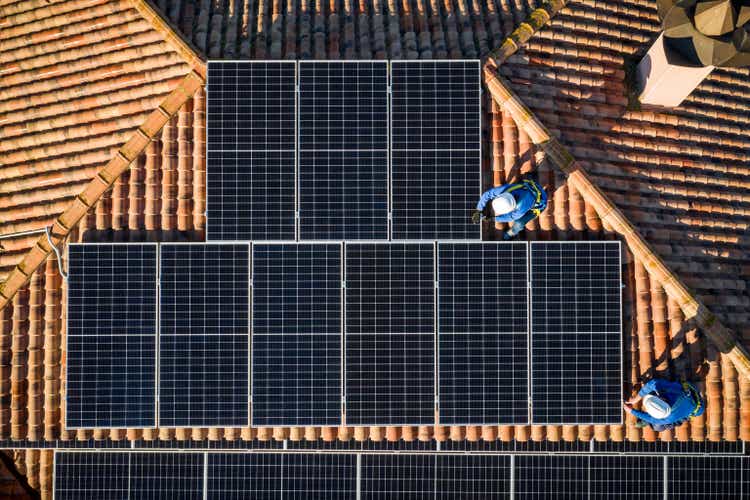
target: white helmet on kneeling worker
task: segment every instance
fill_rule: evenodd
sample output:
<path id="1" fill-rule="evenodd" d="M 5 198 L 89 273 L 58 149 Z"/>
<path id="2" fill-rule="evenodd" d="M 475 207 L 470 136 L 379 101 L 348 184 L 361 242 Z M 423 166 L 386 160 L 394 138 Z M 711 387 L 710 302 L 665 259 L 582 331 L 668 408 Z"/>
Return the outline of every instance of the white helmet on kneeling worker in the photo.
<path id="1" fill-rule="evenodd" d="M 652 394 L 649 394 L 643 397 L 643 408 L 651 417 L 658 419 L 665 419 L 670 415 L 672 408 L 667 402 Z"/>
<path id="2" fill-rule="evenodd" d="M 516 207 L 516 201 L 511 193 L 503 193 L 492 200 L 491 203 L 492 209 L 495 215 L 503 215 L 512 212 Z"/>

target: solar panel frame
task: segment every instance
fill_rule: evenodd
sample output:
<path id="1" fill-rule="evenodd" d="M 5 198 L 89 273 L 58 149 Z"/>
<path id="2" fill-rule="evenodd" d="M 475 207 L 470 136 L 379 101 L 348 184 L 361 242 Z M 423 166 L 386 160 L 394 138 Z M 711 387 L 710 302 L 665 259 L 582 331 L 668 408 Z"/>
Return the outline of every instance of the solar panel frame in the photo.
<path id="1" fill-rule="evenodd" d="M 530 241 L 529 270 L 531 288 L 530 295 L 530 352 L 530 378 L 529 387 L 531 402 L 531 423 L 543 425 L 562 425 L 573 424 L 582 425 L 621 424 L 623 420 L 621 404 L 622 400 L 623 361 L 622 306 L 622 278 L 621 241 Z M 537 341 L 537 337 L 552 334 L 545 323 L 544 330 L 540 330 L 541 321 L 535 321 L 535 316 L 540 300 L 534 300 L 537 287 L 534 270 L 540 255 L 536 249 L 543 247 L 559 247 L 562 255 L 562 249 L 577 245 L 581 247 L 588 246 L 590 251 L 595 246 L 602 246 L 602 252 L 616 254 L 616 261 L 612 265 L 609 260 L 602 265 L 617 268 L 616 286 L 612 283 L 604 284 L 611 287 L 609 293 L 617 293 L 616 317 L 604 316 L 609 323 L 608 328 L 617 331 L 585 330 L 583 334 L 617 335 L 616 344 L 617 354 L 616 359 L 617 369 L 615 373 L 607 369 L 603 371 L 609 372 L 609 385 L 603 389 L 613 389 L 612 393 L 604 391 L 607 398 L 600 397 L 603 391 L 598 391 L 592 386 L 586 396 L 591 406 L 582 409 L 572 398 L 582 394 L 569 378 L 558 374 L 549 376 L 545 375 L 544 381 L 553 380 L 560 384 L 559 403 L 556 407 L 548 401 L 541 400 L 536 397 L 540 378 L 535 376 L 540 366 L 548 367 L 551 363 L 547 360 L 549 351 L 560 355 L 562 348 L 544 347 L 545 339 Z M 561 332 L 566 335 L 580 335 L 582 331 L 578 330 L 579 320 L 582 316 L 576 311 L 572 317 L 575 321 L 576 332 Z M 559 410 L 555 418 L 545 418 L 539 414 L 540 410 L 549 413 Z M 565 408 L 572 408 L 576 415 L 562 415 Z M 589 318 L 592 323 L 603 316 L 592 314 Z M 603 365 L 591 359 L 589 368 Z M 597 412 L 605 414 L 604 418 L 596 419 Z M 579 420 L 577 415 L 585 412 L 587 416 Z M 595 396 L 598 402 L 601 408 L 594 408 Z M 605 349 L 613 350 L 604 339 Z M 595 350 L 587 354 L 593 359 Z M 564 392 L 566 387 L 575 391 Z M 592 380 L 601 378 L 590 376 Z M 560 268 L 562 274 L 563 268 L 561 263 Z M 561 291 L 560 298 L 565 294 Z"/>
<path id="2" fill-rule="evenodd" d="M 437 246 L 437 338 L 438 360 L 437 368 L 439 411 L 439 423 L 447 425 L 491 425 L 526 424 L 530 422 L 529 365 L 528 361 L 529 339 L 529 305 L 528 242 L 464 242 L 438 241 Z M 508 268 L 502 267 L 507 262 Z"/>
<path id="3" fill-rule="evenodd" d="M 345 290 L 344 311 L 344 379 L 345 425 L 433 425 L 435 420 L 436 384 L 435 371 L 436 341 L 435 242 L 390 242 L 344 243 Z M 373 278 L 380 273 L 377 268 L 378 252 L 383 249 L 387 253 L 379 256 L 388 260 L 380 264 L 387 267 L 389 275 L 396 274 L 398 279 L 389 278 L 387 291 L 375 286 L 367 287 L 362 264 L 366 258 Z M 367 366 L 363 361 L 365 354 L 385 349 L 390 363 L 387 375 L 377 376 L 383 371 L 375 360 Z M 406 262 L 394 272 L 391 267 L 393 250 L 399 248 L 405 260 L 425 261 L 417 271 Z M 405 315 L 395 320 L 391 310 L 395 303 L 398 310 L 405 311 L 412 306 L 421 309 L 417 315 Z M 406 346 L 399 353 L 404 356 L 394 358 L 396 335 L 402 335 L 401 342 Z M 406 366 L 413 368 L 414 363 L 430 367 L 416 376 L 414 371 L 407 373 Z M 416 281 L 419 287 L 418 293 L 407 288 Z M 399 396 L 400 409 L 393 404 L 393 396 Z M 371 329 L 363 319 L 366 314 L 370 323 L 377 325 Z M 393 283 L 400 287 L 394 301 Z M 392 380 L 393 373 L 398 373 L 402 380 Z M 417 257 L 409 256 L 409 247 L 416 252 Z M 419 393 L 405 390 L 414 387 L 419 388 Z M 401 371 L 393 371 L 392 366 L 402 367 Z M 387 381 L 393 386 L 383 390 Z M 427 271 L 427 251 L 430 265 Z M 363 255 L 369 250 L 373 255 Z M 430 353 L 422 352 L 429 347 Z"/>
<path id="4" fill-rule="evenodd" d="M 179 243 L 161 243 L 159 275 L 160 318 L 158 347 L 159 353 L 158 389 L 159 397 L 157 412 L 159 427 L 205 427 L 242 428 L 250 425 L 250 398 L 251 356 L 250 319 L 249 314 L 251 309 L 250 278 L 250 244 L 246 242 L 233 243 L 227 242 L 209 242 L 203 243 L 179 242 Z M 216 406 L 212 415 L 198 422 L 190 420 L 191 400 L 192 395 L 186 391 L 186 374 L 179 375 L 176 370 L 165 372 L 181 360 L 176 351 L 174 358 L 165 358 L 165 337 L 176 346 L 180 337 L 184 337 L 190 341 L 192 336 L 196 338 L 198 357 L 205 358 L 205 352 L 200 352 L 201 348 L 211 350 L 211 343 L 207 340 L 201 341 L 200 337 L 233 337 L 230 341 L 232 345 L 244 342 L 240 339 L 244 335 L 239 333 L 225 334 L 221 333 L 209 334 L 190 334 L 190 325 L 181 325 L 185 320 L 177 317 L 180 297 L 174 297 L 172 305 L 175 316 L 172 322 L 166 320 L 167 309 L 165 295 L 170 289 L 165 290 L 165 259 L 169 258 L 171 248 L 175 252 L 179 249 L 194 249 L 198 252 L 212 249 L 227 250 L 230 248 L 233 253 L 245 251 L 245 259 L 240 258 L 233 262 L 240 267 L 244 261 L 245 269 L 239 268 L 240 275 L 245 270 L 244 285 L 246 309 L 232 309 L 233 314 L 241 316 L 232 318 L 233 323 L 238 318 L 239 323 L 233 324 L 233 328 L 239 328 L 243 318 L 241 317 L 244 310 L 245 331 L 244 336 L 245 350 L 238 351 L 239 360 L 230 364 L 232 369 L 238 369 L 240 377 L 221 377 L 224 373 L 204 371 L 202 381 L 204 385 L 208 383 L 219 384 L 219 379 L 224 383 L 230 380 L 240 385 L 245 384 L 245 392 L 243 401 L 237 394 L 228 394 L 232 401 L 206 401 L 224 394 L 216 388 L 210 397 L 206 393 L 200 396 L 205 400 L 200 404 Z M 174 292 L 187 293 L 188 302 L 194 297 L 187 288 L 179 289 L 180 282 L 174 282 Z M 183 266 L 174 274 L 180 276 L 181 281 L 185 276 L 187 270 L 194 271 L 193 266 Z M 233 421 L 217 422 L 224 414 L 231 414 Z M 186 417 L 182 418 L 178 416 L 181 406 L 187 406 Z M 206 366 L 219 367 L 223 370 L 229 367 L 229 363 L 217 364 Z M 204 303 L 202 307 L 211 315 L 215 312 Z M 216 296 L 202 295 L 203 299 L 210 298 L 215 301 L 221 294 Z M 164 334 L 166 328 L 170 328 L 177 333 Z M 208 320 L 222 321 L 218 314 L 215 318 L 209 317 Z M 232 298 L 238 292 L 243 289 L 232 289 Z M 208 380 L 204 375 L 219 375 Z M 165 373 L 173 374 L 173 378 L 166 378 Z M 219 328 L 220 325 L 208 325 L 209 328 Z M 165 387 L 165 378 L 172 384 Z M 190 303 L 191 316 L 194 304 Z M 240 356 L 244 354 L 245 358 L 244 363 Z M 164 413 L 170 413 L 169 417 L 165 418 Z M 237 286 L 241 286 L 240 281 L 236 281 Z M 246 373 L 242 378 L 242 368 Z M 215 285 L 221 287 L 221 282 Z M 170 407 L 172 411 L 165 411 Z M 171 397 L 166 397 L 167 392 Z M 179 398 L 183 398 L 181 404 Z M 186 397 L 188 402 L 184 403 Z M 184 331 L 188 333 L 178 333 Z M 231 406 L 231 410 L 226 409 Z"/>
<path id="5" fill-rule="evenodd" d="M 286 243 L 253 243 L 252 248 L 252 306 L 251 315 L 252 343 L 251 423 L 256 426 L 333 426 L 341 424 L 343 399 L 343 321 L 344 301 L 343 292 L 344 257 L 343 243 L 290 242 Z M 308 351 L 312 360 L 322 350 L 325 356 L 338 357 L 336 365 L 321 373 L 325 380 L 334 379 L 335 385 L 323 389 L 320 379 L 321 372 L 313 361 L 308 364 L 290 360 L 283 348 L 296 341 L 296 356 Z M 296 377 L 302 373 L 302 378 L 287 379 L 286 361 L 291 361 Z M 307 399 L 301 400 L 302 389 L 311 383 L 311 390 Z M 261 374 L 257 372 L 260 362 L 272 372 Z M 297 395 L 290 401 L 283 401 L 288 390 Z M 295 270 L 285 269 L 285 261 L 294 262 Z M 284 286 L 291 281 L 298 286 L 290 288 Z M 274 343 L 281 343 L 282 349 L 274 349 Z M 287 412 L 298 416 L 291 420 Z M 314 288 L 322 282 L 324 289 Z M 323 408 L 315 407 L 322 402 Z"/>
<path id="6" fill-rule="evenodd" d="M 666 494 L 664 498 L 669 499 L 728 499 L 748 498 L 750 494 L 750 459 L 746 456 L 670 456 L 666 457 L 666 471 L 665 478 Z"/>
<path id="7" fill-rule="evenodd" d="M 304 240 L 386 240 L 389 234 L 389 141 L 390 133 L 389 66 L 386 60 L 364 60 L 314 61 L 298 61 L 299 86 L 298 107 L 298 161 L 299 239 Z M 347 110 L 341 116 L 331 120 L 332 109 Z M 350 92 L 357 92 L 356 102 L 351 102 Z M 369 113 L 365 108 L 367 101 L 372 103 Z M 375 103 L 383 108 L 374 109 Z"/>
<path id="8" fill-rule="evenodd" d="M 158 276 L 159 246 L 155 243 L 126 243 L 70 243 L 67 248 L 68 256 L 68 297 L 65 304 L 66 312 L 66 350 L 67 356 L 65 366 L 66 396 L 64 428 L 69 430 L 82 429 L 96 429 L 117 427 L 141 429 L 157 427 L 158 358 L 157 354 L 159 301 L 157 280 Z M 76 356 L 79 351 L 74 344 L 79 341 L 82 349 L 96 348 L 97 362 L 100 358 L 99 352 L 102 341 L 100 334 L 76 334 L 77 328 L 71 324 L 71 320 L 75 321 L 74 305 L 77 292 L 77 272 L 78 264 L 75 254 L 96 249 L 98 257 L 100 248 L 107 248 L 113 251 L 120 249 L 128 251 L 140 248 L 142 252 L 147 249 L 153 250 L 153 297 L 152 308 L 153 321 L 151 334 L 140 333 L 136 335 L 131 335 L 129 326 L 127 335 L 115 335 L 124 339 L 129 345 L 133 337 L 140 337 L 138 353 L 149 352 L 148 346 L 143 346 L 144 337 L 151 337 L 152 347 L 150 369 L 153 386 L 151 392 L 153 397 L 146 395 L 140 396 L 138 406 L 147 405 L 150 400 L 150 423 L 145 416 L 137 421 L 129 420 L 129 416 L 135 403 L 129 400 L 120 412 L 125 416 L 117 419 L 111 417 L 104 422 L 96 415 L 93 419 L 99 421 L 94 425 L 73 424 L 81 419 L 71 418 L 70 412 L 74 407 L 83 405 L 83 394 L 79 405 L 74 404 L 72 400 L 77 386 L 81 384 L 89 384 L 91 380 L 87 375 L 87 369 L 93 366 L 87 363 L 81 363 L 81 376 L 79 381 L 71 380 L 71 374 L 74 369 Z M 126 399 L 133 388 L 131 374 L 126 372 L 126 379 L 116 388 L 116 379 L 104 389 L 112 400 L 115 394 L 126 394 Z M 132 357 L 128 355 L 116 358 L 114 347 L 110 352 L 113 357 L 110 361 L 128 362 Z M 121 305 L 123 299 L 128 307 L 124 314 L 130 316 L 131 303 L 126 294 L 118 296 Z M 88 314 L 92 313 L 99 316 L 102 311 L 101 304 L 88 310 Z M 123 284 L 122 275 L 112 276 L 114 283 Z M 98 380 L 94 378 L 95 390 L 99 392 Z M 106 340 L 112 340 L 110 347 L 114 345 L 114 336 L 110 335 Z M 112 378 L 117 376 L 110 365 L 110 374 Z M 100 367 L 96 365 L 94 374 L 100 374 Z M 89 263 L 82 261 L 80 266 L 84 267 Z M 117 313 L 112 312 L 112 321 Z M 126 280 L 124 284 L 128 286 L 130 282 Z M 99 410 L 95 408 L 94 413 L 98 414 Z M 149 411 L 146 407 L 143 412 Z"/>
<path id="9" fill-rule="evenodd" d="M 273 241 L 296 240 L 298 233 L 298 208 L 297 189 L 298 167 L 297 127 L 298 113 L 297 85 L 298 79 L 297 62 L 289 60 L 209 60 L 207 64 L 206 109 L 206 241 L 229 242 L 246 240 Z M 211 75 L 220 67 L 225 67 L 231 65 L 247 68 L 278 66 L 281 76 L 291 76 L 291 88 L 284 89 L 293 104 L 291 112 L 286 119 L 279 122 L 279 130 L 283 132 L 285 123 L 289 131 L 276 143 L 268 144 L 271 134 L 264 134 L 265 141 L 256 142 L 252 133 L 248 139 L 250 147 L 239 147 L 239 143 L 225 149 L 223 142 L 216 146 L 213 136 L 222 131 L 222 127 L 213 126 L 215 119 L 212 110 L 216 92 L 211 88 L 221 84 Z M 253 182 L 253 178 L 260 178 L 263 183 L 260 193 L 274 187 L 273 198 L 267 193 L 259 195 L 263 216 L 257 228 L 252 227 L 253 197 L 243 196 L 241 183 Z M 220 163 L 215 168 L 222 168 L 225 161 L 234 166 L 234 175 L 239 176 L 236 166 L 243 162 L 255 163 L 244 177 L 229 183 L 224 182 L 221 171 L 214 173 L 215 155 Z M 228 197 L 239 200 L 229 211 L 224 224 L 224 206 Z M 251 221 L 241 226 L 236 219 L 238 213 L 248 213 L 252 215 L 243 217 Z M 249 126 L 241 129 L 252 130 L 252 113 L 240 115 Z M 237 195 L 227 195 L 223 191 L 224 185 L 232 184 Z M 283 67 L 292 68 L 293 75 L 284 75 Z M 267 205 L 266 197 L 273 200 L 270 209 Z M 269 166 L 261 173 L 259 165 Z M 273 221 L 272 228 L 266 223 L 269 218 Z M 241 128 L 235 124 L 235 134 Z M 271 99 L 264 99 L 262 106 Z M 235 102 L 237 108 L 243 104 Z M 277 167 L 282 169 L 270 170 Z"/>
<path id="10" fill-rule="evenodd" d="M 390 240 L 482 240 L 482 224 L 474 226 L 469 222 L 472 208 L 482 193 L 482 145 L 481 108 L 482 82 L 480 61 L 473 59 L 452 59 L 448 60 L 425 60 L 391 61 L 390 66 L 391 103 L 390 110 L 390 211 L 391 215 Z M 398 75 L 398 66 L 413 66 L 422 67 L 442 64 L 476 64 L 476 90 L 477 94 L 475 106 L 476 120 L 476 140 L 468 141 L 465 135 L 461 141 L 462 148 L 452 149 L 453 139 L 458 134 L 451 130 L 443 137 L 434 136 L 429 140 L 428 147 L 421 147 L 424 138 L 421 134 L 419 147 L 407 147 L 414 137 L 414 130 L 423 130 L 420 112 L 419 127 L 409 125 L 408 119 L 400 116 L 409 114 L 409 105 L 402 106 L 408 111 L 400 111 Z M 405 173 L 403 181 L 399 181 L 399 166 L 422 161 L 422 156 L 428 153 L 434 155 L 433 163 L 453 163 L 454 159 L 459 162 L 469 160 L 461 157 L 471 155 L 471 161 L 476 163 L 476 192 L 472 194 L 467 193 L 461 203 L 457 203 L 456 210 L 447 210 L 441 205 L 445 200 L 438 191 L 433 192 L 432 222 L 429 215 L 424 215 L 425 200 L 422 196 L 422 189 L 425 172 L 421 171 L 417 178 L 419 182 L 409 182 Z M 418 183 L 420 199 L 401 203 L 398 192 L 402 190 L 406 193 Z M 408 214 L 411 204 L 417 203 L 417 221 L 413 228 L 409 226 L 408 215 L 404 215 L 405 221 L 400 223 L 402 213 Z M 436 107 L 445 105 L 445 88 L 440 88 L 440 97 L 436 97 L 431 105 Z M 438 187 L 445 181 L 445 177 L 436 172 L 432 184 Z M 450 193 L 448 200 L 455 200 L 457 190 L 452 185 L 445 189 Z M 439 220 L 450 219 L 447 230 L 439 228 Z M 457 176 L 458 181 L 463 183 L 468 169 Z M 428 231 L 424 228 L 429 222 L 434 226 Z M 476 148 L 466 148 L 472 144 L 476 144 Z M 404 119 L 405 125 L 398 125 Z M 445 114 L 440 121 L 444 122 Z"/>

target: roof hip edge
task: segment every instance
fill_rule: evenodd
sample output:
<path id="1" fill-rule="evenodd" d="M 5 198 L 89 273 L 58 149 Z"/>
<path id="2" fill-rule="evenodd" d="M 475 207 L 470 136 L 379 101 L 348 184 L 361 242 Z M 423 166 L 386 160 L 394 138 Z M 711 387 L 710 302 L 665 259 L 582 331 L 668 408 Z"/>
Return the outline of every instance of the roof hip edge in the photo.
<path id="1" fill-rule="evenodd" d="M 152 27 L 156 31 L 163 36 L 166 42 L 182 57 L 204 81 L 206 77 L 206 62 L 205 58 L 197 48 L 176 29 L 168 19 L 161 12 L 158 8 L 154 6 L 147 0 L 127 0 Z"/>
<path id="2" fill-rule="evenodd" d="M 543 27 L 565 4 L 566 0 L 549 0 L 531 14 L 499 47 L 490 53 L 483 69 L 486 85 L 494 101 L 513 118 L 519 128 L 526 132 L 532 142 L 543 149 L 550 163 L 566 175 L 567 179 L 594 208 L 602 221 L 623 236 L 635 258 L 642 262 L 648 273 L 661 283 L 668 296 L 678 303 L 687 320 L 692 320 L 703 330 L 720 352 L 730 359 L 738 371 L 746 380 L 750 380 L 750 355 L 732 331 L 723 325 L 709 309 L 690 292 L 688 288 L 656 253 L 628 219 L 594 182 L 586 171 L 511 89 L 508 83 L 499 75 L 498 68 L 504 62 L 537 31 Z"/>

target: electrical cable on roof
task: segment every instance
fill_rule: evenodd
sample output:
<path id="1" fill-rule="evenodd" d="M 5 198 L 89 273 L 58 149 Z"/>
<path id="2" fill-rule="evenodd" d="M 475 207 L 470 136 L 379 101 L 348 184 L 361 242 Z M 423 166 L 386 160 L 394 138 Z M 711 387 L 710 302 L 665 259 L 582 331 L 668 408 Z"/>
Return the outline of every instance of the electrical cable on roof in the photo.
<path id="1" fill-rule="evenodd" d="M 52 243 L 51 237 L 50 226 L 45 226 L 45 233 L 47 237 L 48 242 L 52 248 L 56 256 L 59 268 L 60 274 L 67 284 L 68 277 L 67 273 L 64 271 L 61 256 L 58 248 Z"/>

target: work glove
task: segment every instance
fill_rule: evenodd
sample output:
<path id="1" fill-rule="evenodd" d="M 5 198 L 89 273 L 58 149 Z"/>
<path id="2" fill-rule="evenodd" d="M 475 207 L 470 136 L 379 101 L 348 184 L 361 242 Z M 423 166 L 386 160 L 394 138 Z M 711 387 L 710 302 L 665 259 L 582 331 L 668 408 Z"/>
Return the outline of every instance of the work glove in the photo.
<path id="1" fill-rule="evenodd" d="M 474 210 L 474 211 L 471 218 L 473 224 L 478 224 L 481 222 L 482 218 L 482 212 L 478 210 Z"/>

